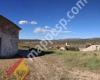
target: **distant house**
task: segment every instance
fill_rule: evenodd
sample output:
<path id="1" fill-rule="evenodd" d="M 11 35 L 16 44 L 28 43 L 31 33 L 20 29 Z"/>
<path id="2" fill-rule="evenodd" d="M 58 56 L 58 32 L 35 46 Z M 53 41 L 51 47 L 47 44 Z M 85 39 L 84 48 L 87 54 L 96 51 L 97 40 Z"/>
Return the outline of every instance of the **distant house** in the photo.
<path id="1" fill-rule="evenodd" d="M 88 47 L 80 50 L 81 51 L 100 51 L 100 45 L 92 45 Z"/>
<path id="2" fill-rule="evenodd" d="M 22 29 L 15 24 L 6 18 L 0 15 L 0 57 L 10 57 L 14 56 L 17 52 L 18 50 L 18 46 L 19 34 L 19 30 L 20 30 Z"/>

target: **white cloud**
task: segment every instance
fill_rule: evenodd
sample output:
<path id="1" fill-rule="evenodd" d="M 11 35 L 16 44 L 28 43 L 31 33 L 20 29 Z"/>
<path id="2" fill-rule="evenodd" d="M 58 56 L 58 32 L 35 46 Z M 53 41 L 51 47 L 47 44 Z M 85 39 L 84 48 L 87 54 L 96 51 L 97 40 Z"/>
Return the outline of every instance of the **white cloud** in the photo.
<path id="1" fill-rule="evenodd" d="M 29 24 L 34 25 L 39 24 L 35 21 L 31 21 L 25 20 L 20 20 L 18 23 L 21 25 L 25 24 Z"/>
<path id="2" fill-rule="evenodd" d="M 39 27 L 34 30 L 35 33 L 39 33 L 50 32 L 58 33 L 59 31 L 55 29 L 51 29 L 41 28 Z M 73 32 L 68 30 L 66 31 L 62 30 L 62 31 L 59 32 L 62 33 L 70 33 Z"/>
<path id="3" fill-rule="evenodd" d="M 42 28 L 37 28 L 33 31 L 36 33 L 42 33 L 46 32 L 46 30 Z"/>
<path id="4" fill-rule="evenodd" d="M 26 20 L 21 20 L 18 22 L 20 25 L 27 24 L 28 24 L 28 21 Z"/>
<path id="5" fill-rule="evenodd" d="M 39 24 L 35 21 L 32 21 L 29 23 L 34 24 Z"/>

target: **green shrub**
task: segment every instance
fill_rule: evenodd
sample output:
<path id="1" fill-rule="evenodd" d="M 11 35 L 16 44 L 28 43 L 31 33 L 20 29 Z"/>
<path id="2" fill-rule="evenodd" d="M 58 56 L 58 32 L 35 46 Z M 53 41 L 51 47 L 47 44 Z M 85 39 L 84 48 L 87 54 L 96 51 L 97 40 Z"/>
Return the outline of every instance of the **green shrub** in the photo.
<path id="1" fill-rule="evenodd" d="M 71 51 L 79 51 L 79 48 L 78 47 L 66 46 L 65 45 L 65 49 Z"/>

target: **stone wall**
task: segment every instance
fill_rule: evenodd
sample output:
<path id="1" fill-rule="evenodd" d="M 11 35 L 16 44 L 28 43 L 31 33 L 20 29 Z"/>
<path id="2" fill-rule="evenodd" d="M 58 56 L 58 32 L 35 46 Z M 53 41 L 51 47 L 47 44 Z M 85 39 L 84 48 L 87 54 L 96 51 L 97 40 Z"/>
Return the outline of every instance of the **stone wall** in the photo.
<path id="1" fill-rule="evenodd" d="M 1 45 L 1 50 L 0 57 L 11 57 L 15 55 L 17 53 L 18 49 L 18 34 L 16 34 L 16 35 L 6 30 L 1 29 L 1 28 L 0 26 L 0 31 Z"/>

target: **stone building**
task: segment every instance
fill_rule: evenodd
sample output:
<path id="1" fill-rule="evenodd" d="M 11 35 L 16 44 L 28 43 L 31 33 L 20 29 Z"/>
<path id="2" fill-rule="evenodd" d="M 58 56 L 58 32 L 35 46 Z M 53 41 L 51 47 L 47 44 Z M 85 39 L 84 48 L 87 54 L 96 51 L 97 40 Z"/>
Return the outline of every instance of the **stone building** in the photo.
<path id="1" fill-rule="evenodd" d="M 15 24 L 6 18 L 0 15 L 0 57 L 11 57 L 15 55 L 17 53 L 18 49 L 18 45 L 19 35 L 19 31 L 22 29 Z"/>
<path id="2" fill-rule="evenodd" d="M 100 51 L 100 45 L 92 45 L 88 47 L 83 49 L 80 49 L 80 51 Z"/>

